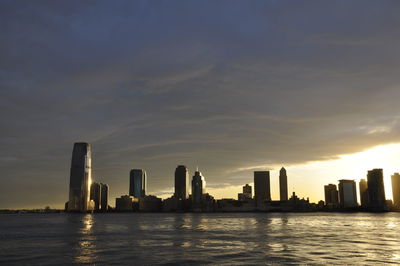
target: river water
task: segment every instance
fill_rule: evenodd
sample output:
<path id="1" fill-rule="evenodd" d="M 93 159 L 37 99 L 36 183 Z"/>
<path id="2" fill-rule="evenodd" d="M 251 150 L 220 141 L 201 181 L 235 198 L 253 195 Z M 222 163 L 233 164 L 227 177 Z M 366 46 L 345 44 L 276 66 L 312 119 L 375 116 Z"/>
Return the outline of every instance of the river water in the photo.
<path id="1" fill-rule="evenodd" d="M 0 264 L 9 265 L 66 265 L 73 264 L 122 265 L 143 265 L 166 264 L 174 265 L 203 264 L 232 265 L 276 264 L 359 264 L 400 263 L 400 213 L 371 214 L 367 213 L 207 213 L 200 214 L 192 213 L 115 213 L 93 214 L 65 214 L 0 214 Z"/>

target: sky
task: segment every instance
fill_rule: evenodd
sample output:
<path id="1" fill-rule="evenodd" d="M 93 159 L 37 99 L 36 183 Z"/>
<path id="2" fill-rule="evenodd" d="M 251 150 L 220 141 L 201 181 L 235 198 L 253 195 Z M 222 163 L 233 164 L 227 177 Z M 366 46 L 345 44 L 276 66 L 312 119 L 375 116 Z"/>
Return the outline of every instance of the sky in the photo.
<path id="1" fill-rule="evenodd" d="M 386 194 L 390 199 L 390 173 L 400 170 L 400 74 L 400 21 L 398 1 L 224 1 L 122 1 L 20 1 L 2 0 L 0 7 L 0 208 L 34 208 L 48 206 L 62 208 L 68 199 L 69 172 L 73 143 L 84 141 L 92 144 L 94 180 L 110 185 L 110 206 L 115 204 L 114 198 L 128 193 L 129 170 L 133 168 L 144 168 L 148 175 L 148 193 L 166 198 L 173 193 L 173 175 L 177 164 L 186 164 L 192 176 L 197 166 L 206 178 L 208 192 L 219 198 L 236 196 L 244 184 L 253 182 L 253 170 L 271 170 L 272 198 L 278 199 L 278 170 L 284 165 L 288 171 L 289 191 L 316 202 L 323 198 L 323 185 L 343 178 L 360 180 L 369 169 L 384 167 Z"/>

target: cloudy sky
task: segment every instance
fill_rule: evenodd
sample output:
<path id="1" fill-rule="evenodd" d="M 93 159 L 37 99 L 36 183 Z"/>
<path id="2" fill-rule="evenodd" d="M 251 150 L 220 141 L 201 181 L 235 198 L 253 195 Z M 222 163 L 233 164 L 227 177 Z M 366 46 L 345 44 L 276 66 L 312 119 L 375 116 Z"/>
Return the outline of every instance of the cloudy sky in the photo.
<path id="1" fill-rule="evenodd" d="M 289 169 L 289 184 L 297 184 L 296 191 L 315 200 L 323 198 L 323 184 L 345 177 L 355 179 L 360 176 L 346 176 L 346 170 L 328 162 L 340 161 L 341 155 L 361 152 L 377 146 L 400 142 L 400 1 L 111 1 L 4 1 L 0 4 L 0 208 L 43 207 L 47 205 L 61 208 L 68 197 L 69 171 L 73 142 L 84 141 L 92 144 L 94 180 L 110 184 L 110 204 L 114 206 L 114 198 L 128 192 L 128 175 L 131 168 L 147 169 L 149 192 L 166 197 L 173 192 L 173 174 L 177 164 L 187 164 L 192 174 L 196 166 L 204 173 L 210 193 L 215 192 L 217 196 L 234 196 L 238 191 L 233 188 L 252 181 L 252 170 L 272 169 L 273 184 L 281 164 Z M 322 172 L 311 172 L 309 162 L 328 163 Z M 366 170 L 380 165 L 364 165 Z M 399 151 L 399 146 L 393 145 L 391 151 Z"/>

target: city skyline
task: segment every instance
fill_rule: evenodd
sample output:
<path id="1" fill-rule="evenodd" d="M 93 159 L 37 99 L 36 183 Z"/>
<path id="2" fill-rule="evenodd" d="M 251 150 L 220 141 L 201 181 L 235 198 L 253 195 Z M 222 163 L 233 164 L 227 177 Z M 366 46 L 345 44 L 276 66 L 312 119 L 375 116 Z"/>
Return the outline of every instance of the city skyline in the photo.
<path id="1" fill-rule="evenodd" d="M 204 177 L 197 167 L 190 182 L 190 170 L 184 165 L 178 165 L 175 170 L 174 181 L 175 188 L 172 196 L 164 201 L 154 195 L 146 195 L 147 187 L 147 179 L 146 170 L 140 169 L 132 169 L 129 173 L 129 195 L 124 195 L 116 199 L 115 210 L 120 211 L 126 211 L 141 210 L 145 211 L 168 210 L 184 210 L 209 211 L 215 209 L 215 198 L 206 191 L 206 182 Z M 319 209 L 321 205 L 329 209 L 352 209 L 360 207 L 364 210 L 376 211 L 393 210 L 399 208 L 400 188 L 400 175 L 396 172 L 391 177 L 392 191 L 394 200 L 389 202 L 385 194 L 383 169 L 373 169 L 367 171 L 367 180 L 361 179 L 358 184 L 359 190 L 357 194 L 357 182 L 353 179 L 340 179 L 338 185 L 334 184 L 324 185 L 324 199 L 318 201 Z M 108 211 L 108 185 L 93 181 L 91 163 L 91 147 L 89 143 L 78 142 L 73 145 L 70 174 L 69 200 L 65 204 L 65 210 L 78 212 L 97 211 Z M 243 187 L 242 193 L 238 193 L 238 204 L 249 204 L 260 210 L 267 210 L 273 206 L 281 206 L 281 208 L 304 208 L 304 210 L 312 208 L 308 196 L 306 202 L 303 197 L 301 203 L 295 203 L 300 199 L 293 190 L 290 200 L 287 195 L 288 187 L 288 178 L 286 169 L 282 166 L 279 172 L 279 200 L 271 199 L 270 171 L 254 171 L 254 198 L 252 198 L 252 187 L 247 184 Z M 237 208 L 226 206 L 231 198 L 224 198 L 218 200 L 218 208 Z M 277 202 L 272 205 L 264 205 L 268 202 Z M 104 196 L 103 188 L 107 188 Z"/>
<path id="2" fill-rule="evenodd" d="M 400 174 L 396 172 L 391 176 L 392 182 L 393 201 L 386 199 L 383 170 L 375 168 L 367 171 L 367 178 L 359 180 L 359 196 L 357 196 L 357 184 L 355 180 L 345 179 L 338 180 L 339 184 L 332 184 L 324 185 L 324 200 L 320 200 L 316 203 L 309 202 L 309 197 L 300 198 L 293 190 L 292 196 L 288 199 L 288 177 L 286 169 L 282 167 L 279 171 L 279 200 L 271 199 L 270 171 L 254 171 L 254 197 L 252 197 L 252 187 L 248 183 L 242 187 L 242 193 L 237 193 L 237 199 L 229 198 L 216 199 L 206 191 L 206 182 L 204 177 L 197 167 L 190 183 L 190 170 L 184 165 L 178 165 L 175 170 L 174 179 L 174 193 L 168 198 L 163 200 L 155 195 L 147 195 L 147 178 L 146 171 L 142 169 L 132 169 L 129 173 L 129 195 L 123 195 L 116 199 L 115 207 L 108 205 L 108 185 L 93 181 L 91 163 L 91 147 L 89 143 L 78 142 L 73 144 L 70 174 L 69 199 L 65 204 L 65 211 L 72 212 L 105 212 L 109 211 L 126 212 L 138 211 L 151 212 L 162 211 L 166 212 L 183 211 L 204 212 L 225 211 L 339 211 L 371 211 L 375 212 L 388 211 L 398 211 L 400 207 L 399 203 L 400 193 Z"/>
<path id="3" fill-rule="evenodd" d="M 278 171 L 283 165 L 289 173 L 288 197 L 294 189 L 299 197 L 308 196 L 313 203 L 324 197 L 320 187 L 338 180 L 366 178 L 365 172 L 374 168 L 384 168 L 385 194 L 391 196 L 390 175 L 399 171 L 400 161 L 399 64 L 399 29 L 398 2 L 357 1 L 337 3 L 276 1 L 233 2 L 207 1 L 178 3 L 135 1 L 56 2 L 52 1 L 26 2 L 0 1 L 1 32 L 0 61 L 0 145 L 0 208 L 34 208 L 49 205 L 62 209 L 66 199 L 64 191 L 68 184 L 68 177 L 71 143 L 82 141 L 93 144 L 93 176 L 110 185 L 109 198 L 117 198 L 127 187 L 126 173 L 133 168 L 147 169 L 149 193 L 167 197 L 175 188 L 170 173 L 180 163 L 194 171 L 198 165 L 207 178 L 207 191 L 216 197 L 235 197 L 245 183 L 252 183 L 252 171 L 271 170 L 271 188 L 278 188 Z M 279 192 L 274 189 L 270 192 L 272 199 L 279 199 Z"/>

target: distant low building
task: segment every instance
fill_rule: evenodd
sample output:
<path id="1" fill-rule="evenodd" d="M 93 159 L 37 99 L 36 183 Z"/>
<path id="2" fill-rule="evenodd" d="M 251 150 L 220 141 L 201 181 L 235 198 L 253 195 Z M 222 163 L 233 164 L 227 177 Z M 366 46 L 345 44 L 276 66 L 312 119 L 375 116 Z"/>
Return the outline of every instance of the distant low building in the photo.
<path id="1" fill-rule="evenodd" d="M 162 199 L 155 196 L 149 195 L 138 199 L 140 200 L 139 201 L 139 211 L 148 212 L 157 212 L 161 211 L 162 205 Z"/>
<path id="2" fill-rule="evenodd" d="M 241 201 L 247 201 L 252 199 L 252 187 L 250 185 L 246 184 L 247 185 L 243 186 L 243 191 L 242 193 L 238 193 L 238 200 Z"/>
<path id="3" fill-rule="evenodd" d="M 138 208 L 134 205 L 138 203 L 138 199 L 128 195 L 124 195 L 119 198 L 116 199 L 116 211 L 125 212 L 133 211 Z"/>
<path id="4" fill-rule="evenodd" d="M 216 201 L 216 211 L 223 212 L 248 212 L 253 211 L 255 210 L 255 206 L 253 201 L 252 200 L 248 202 L 244 201 L 240 201 L 233 199 L 222 199 Z"/>

